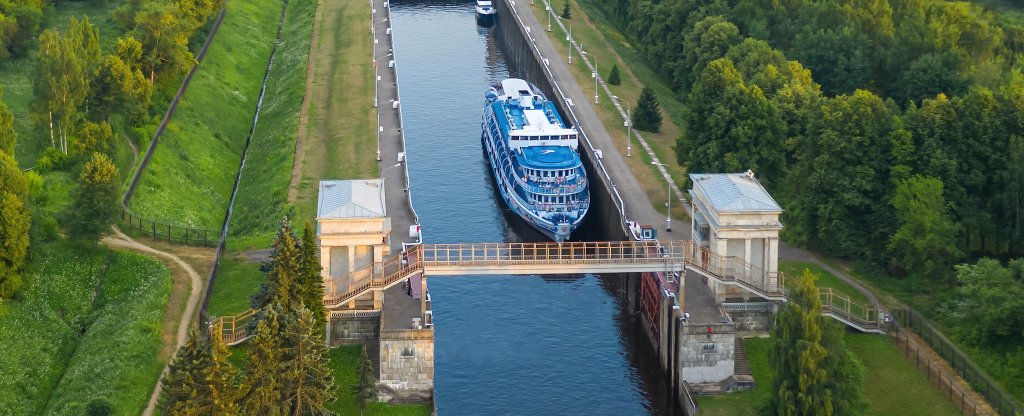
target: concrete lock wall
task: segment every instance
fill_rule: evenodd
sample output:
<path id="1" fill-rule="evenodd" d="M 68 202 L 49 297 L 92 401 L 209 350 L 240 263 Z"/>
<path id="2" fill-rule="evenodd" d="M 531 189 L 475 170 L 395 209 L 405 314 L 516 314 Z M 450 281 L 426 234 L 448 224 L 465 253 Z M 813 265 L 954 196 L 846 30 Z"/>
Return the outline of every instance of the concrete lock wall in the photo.
<path id="1" fill-rule="evenodd" d="M 432 397 L 434 382 L 434 339 L 432 330 L 404 330 L 402 331 L 386 331 L 381 334 L 380 345 L 380 382 L 400 393 L 427 398 Z"/>
<path id="2" fill-rule="evenodd" d="M 344 343 L 350 341 L 377 340 L 380 329 L 380 320 L 379 316 L 360 316 L 358 317 L 335 317 L 330 319 L 330 338 L 332 343 Z"/>
<path id="3" fill-rule="evenodd" d="M 725 333 L 716 332 L 711 334 L 697 332 L 693 334 L 680 334 L 679 339 L 679 353 L 682 378 L 692 384 L 699 383 L 717 383 L 733 375 L 734 369 L 735 332 Z"/>
<path id="4" fill-rule="evenodd" d="M 772 321 L 772 315 L 767 311 L 728 311 L 729 318 L 735 323 L 737 331 L 766 332 L 770 330 Z"/>

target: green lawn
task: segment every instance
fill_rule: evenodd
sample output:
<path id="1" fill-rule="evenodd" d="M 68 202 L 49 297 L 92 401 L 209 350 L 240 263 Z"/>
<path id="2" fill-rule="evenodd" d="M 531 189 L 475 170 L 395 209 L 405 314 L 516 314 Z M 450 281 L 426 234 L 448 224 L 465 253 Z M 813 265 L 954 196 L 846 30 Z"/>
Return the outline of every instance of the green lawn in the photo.
<path id="1" fill-rule="evenodd" d="M 250 262 L 243 258 L 238 258 L 228 254 L 222 258 L 220 268 L 209 301 L 208 316 L 223 316 L 236 315 L 250 309 L 250 299 L 258 290 L 260 286 L 265 280 L 264 274 L 259 270 L 260 264 L 255 262 Z"/>
<path id="2" fill-rule="evenodd" d="M 792 287 L 793 280 L 803 274 L 804 270 L 808 269 L 820 278 L 814 282 L 818 288 L 831 288 L 851 297 L 855 302 L 859 302 L 863 304 L 868 304 L 867 298 L 862 294 L 851 286 L 833 274 L 822 268 L 816 264 L 808 262 L 784 260 L 779 260 L 779 271 L 785 274 L 787 287 Z"/>
<path id="3" fill-rule="evenodd" d="M 922 373 L 915 368 L 885 336 L 846 333 L 847 347 L 857 355 L 866 369 L 866 377 L 862 392 L 867 406 L 862 412 L 862 416 L 888 416 L 892 415 L 909 416 L 953 415 L 958 413 L 949 400 L 930 384 Z M 723 396 L 699 398 L 700 416 L 755 416 L 768 401 L 771 379 L 774 375 L 768 363 L 768 354 L 772 341 L 768 338 L 746 338 L 746 350 L 757 385 L 756 389 L 746 392 L 728 394 Z"/>
<path id="4" fill-rule="evenodd" d="M 252 121 L 270 52 L 273 46 L 282 6 L 282 0 L 253 0 L 242 2 L 229 2 L 226 18 L 211 45 L 207 55 L 181 102 L 135 192 L 130 205 L 136 212 L 150 219 L 203 228 L 218 228 L 224 216 L 244 146 Z"/>
<path id="5" fill-rule="evenodd" d="M 316 1 L 291 1 L 289 5 L 281 36 L 282 41 L 277 47 L 258 124 L 255 129 L 248 153 L 246 166 L 241 179 L 235 205 L 245 209 L 235 209 L 230 229 L 234 247 L 269 247 L 283 217 L 295 218 L 294 209 L 287 205 L 287 197 L 295 151 L 295 140 L 304 92 L 313 17 L 316 10 Z M 295 223 L 294 228 L 301 230 L 303 224 Z"/>
<path id="6" fill-rule="evenodd" d="M 0 352 L 0 414 L 78 414 L 77 406 L 96 398 L 104 398 L 114 406 L 117 414 L 140 414 L 163 365 L 158 356 L 161 346 L 162 319 L 171 284 L 169 272 L 161 263 L 132 253 L 111 251 L 100 247 L 85 247 L 66 242 L 58 242 L 34 248 L 21 300 L 0 302 Z"/>
<path id="7" fill-rule="evenodd" d="M 356 371 L 363 346 L 357 345 L 331 348 L 329 352 L 330 365 L 333 371 L 337 388 L 337 400 L 329 405 L 328 408 L 340 415 L 359 415 L 359 403 L 355 393 L 356 379 Z M 383 403 L 367 403 L 365 415 L 370 416 L 384 415 L 391 416 L 427 416 L 431 414 L 432 408 L 426 405 L 397 405 L 393 406 Z"/>

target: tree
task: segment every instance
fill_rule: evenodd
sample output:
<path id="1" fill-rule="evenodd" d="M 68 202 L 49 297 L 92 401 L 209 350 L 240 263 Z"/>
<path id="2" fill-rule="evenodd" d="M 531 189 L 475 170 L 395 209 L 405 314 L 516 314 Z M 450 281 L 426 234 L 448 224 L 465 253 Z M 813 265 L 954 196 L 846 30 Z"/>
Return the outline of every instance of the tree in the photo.
<path id="1" fill-rule="evenodd" d="M 119 54 L 112 54 L 104 57 L 103 61 L 98 67 L 92 80 L 90 91 L 90 98 L 91 110 L 106 121 L 112 113 L 120 113 L 132 120 L 139 120 L 147 114 L 153 91 L 152 85 L 148 82 L 142 72 L 128 63 Z M 127 48 L 126 53 L 133 54 L 133 50 Z M 133 44 L 124 45 L 130 48 Z"/>
<path id="2" fill-rule="evenodd" d="M 220 331 L 212 331 L 210 338 L 210 363 L 205 372 L 205 382 L 209 390 L 208 398 L 210 405 L 208 414 L 229 416 L 241 414 L 237 403 L 240 393 L 239 387 L 236 382 L 238 371 L 226 360 L 230 354 L 222 338 Z"/>
<path id="3" fill-rule="evenodd" d="M 39 38 L 39 50 L 35 76 L 33 84 L 34 96 L 33 107 L 35 111 L 36 119 L 49 127 L 51 145 L 67 155 L 67 135 L 79 117 L 79 109 L 84 102 L 88 93 L 88 76 L 83 62 L 77 55 L 73 45 L 64 39 L 56 32 L 47 29 Z"/>
<path id="4" fill-rule="evenodd" d="M 28 195 L 28 183 L 25 175 L 20 168 L 12 155 L 5 152 L 0 152 L 0 190 L 5 191 L 14 195 L 24 201 Z"/>
<path id="5" fill-rule="evenodd" d="M 178 9 L 178 13 L 187 23 L 190 27 L 190 31 L 194 32 L 204 25 L 217 9 L 220 2 L 213 0 L 174 0 L 174 6 Z"/>
<path id="6" fill-rule="evenodd" d="M 911 63 L 900 76 L 894 87 L 893 97 L 901 104 L 905 105 L 911 101 L 916 101 L 942 93 L 951 96 L 959 95 L 965 91 L 969 81 L 957 72 L 960 65 L 960 58 L 952 53 L 927 53 Z"/>
<path id="7" fill-rule="evenodd" d="M 562 19 L 570 19 L 571 17 L 571 10 L 569 0 L 566 0 L 563 7 L 561 14 Z"/>
<path id="8" fill-rule="evenodd" d="M 748 86 L 727 57 L 711 62 L 691 91 L 689 98 L 691 110 L 688 117 L 688 132 L 677 140 L 676 149 L 678 161 L 687 165 L 690 172 L 740 172 L 750 169 L 759 174 L 767 182 L 780 181 L 784 163 L 783 150 L 783 137 L 785 133 L 785 126 L 777 110 L 766 98 L 758 86 Z"/>
<path id="9" fill-rule="evenodd" d="M 608 77 L 608 83 L 611 85 L 621 85 L 621 79 L 619 71 L 617 64 L 614 64 Z"/>
<path id="10" fill-rule="evenodd" d="M 801 277 L 797 278 L 786 305 L 777 315 L 771 332 L 774 340 L 769 356 L 770 363 L 777 372 L 772 384 L 769 406 L 769 413 L 780 416 L 825 416 L 851 414 L 843 412 L 855 410 L 860 398 L 859 387 L 863 380 L 863 369 L 842 343 L 841 329 L 821 316 L 821 307 L 818 290 L 814 283 L 818 277 L 806 269 Z"/>
<path id="11" fill-rule="evenodd" d="M 357 385 L 355 386 L 356 392 L 360 405 L 360 416 L 364 414 L 366 402 L 376 400 L 377 394 L 376 380 L 371 361 L 364 346 L 361 353 L 361 357 L 357 367 Z"/>
<path id="12" fill-rule="evenodd" d="M 110 227 L 119 212 L 118 199 L 119 174 L 117 168 L 108 156 L 100 153 L 93 153 L 92 157 L 86 164 L 80 176 L 78 185 L 74 191 L 72 198 L 74 202 L 68 207 L 68 229 L 71 236 L 76 239 L 95 242 L 110 231 Z"/>
<path id="13" fill-rule="evenodd" d="M 162 389 L 158 404 L 159 408 L 166 413 L 180 404 L 184 407 L 194 396 L 206 395 L 205 380 L 205 374 L 211 364 L 211 359 L 209 345 L 205 338 L 199 336 L 197 329 L 193 327 L 187 342 L 179 348 L 161 380 Z"/>
<path id="14" fill-rule="evenodd" d="M 943 185 L 941 180 L 930 177 L 915 176 L 899 183 L 892 201 L 900 228 L 893 235 L 887 247 L 901 263 L 901 269 L 906 270 L 910 275 L 936 279 L 948 276 L 950 267 L 961 255 L 956 245 L 959 228 L 948 216 L 946 202 L 943 196 Z"/>
<path id="15" fill-rule="evenodd" d="M 327 313 L 323 304 L 323 298 L 324 294 L 323 287 L 322 267 L 318 254 L 319 248 L 317 244 L 315 235 L 307 221 L 304 229 L 301 243 L 299 247 L 299 259 L 300 263 L 299 278 L 299 294 L 305 307 L 311 312 L 316 321 L 316 325 L 321 336 L 325 326 Z"/>
<path id="16" fill-rule="evenodd" d="M 114 409 L 110 402 L 102 398 L 96 398 L 89 402 L 86 407 L 85 416 L 109 416 L 114 414 Z"/>
<path id="17" fill-rule="evenodd" d="M 30 217 L 22 198 L 4 189 L 0 194 L 0 299 L 10 298 L 19 288 L 22 280 L 20 274 L 29 246 Z"/>
<path id="18" fill-rule="evenodd" d="M 79 129 L 78 137 L 75 143 L 75 147 L 78 153 L 84 155 L 91 155 L 94 153 L 101 153 L 108 156 L 113 156 L 115 137 L 110 124 L 105 121 L 96 122 L 84 121 Z"/>
<path id="19" fill-rule="evenodd" d="M 280 334 L 282 317 L 277 308 L 272 305 L 266 308 L 262 317 L 256 327 L 256 334 L 253 340 L 253 345 L 249 355 L 249 363 L 242 390 L 246 392 L 241 401 L 241 409 L 243 414 L 252 415 L 279 415 L 284 414 L 281 375 L 285 359 L 282 355 L 283 345 Z"/>
<path id="20" fill-rule="evenodd" d="M 283 363 L 282 381 L 283 395 L 289 415 L 320 415 L 331 414 L 324 406 L 335 399 L 335 387 L 331 371 L 327 359 L 327 347 L 323 341 L 321 319 L 307 308 L 300 308 L 285 332 L 288 360 Z"/>
<path id="21" fill-rule="evenodd" d="M 3 152 L 9 155 L 14 155 L 14 151 L 16 143 L 16 132 L 13 125 L 13 116 L 6 104 L 2 101 L 3 95 L 3 88 L 0 84 L 0 152 Z"/>
<path id="22" fill-rule="evenodd" d="M 641 130 L 655 132 L 659 131 L 662 120 L 661 118 L 660 105 L 654 92 L 650 87 L 645 86 L 643 89 L 632 114 L 632 122 L 634 127 Z"/>
<path id="23" fill-rule="evenodd" d="M 0 59 L 7 59 L 13 56 L 20 56 L 27 50 L 32 40 L 37 34 L 43 18 L 43 10 L 48 3 L 41 0 L 18 0 L 14 1 L 2 0 L 0 4 Z"/>
<path id="24" fill-rule="evenodd" d="M 135 14 L 135 32 L 143 47 L 143 61 L 148 68 L 150 83 L 155 85 L 157 72 L 169 79 L 174 79 L 177 75 L 184 74 L 195 62 L 194 57 L 188 48 L 189 38 L 189 25 L 185 22 L 180 21 L 171 5 L 154 2 L 149 2 L 144 5 L 142 9 Z"/>
<path id="25" fill-rule="evenodd" d="M 737 27 L 723 16 L 716 15 L 707 17 L 696 23 L 691 31 L 687 32 L 683 39 L 683 54 L 684 62 L 679 68 L 675 76 L 676 82 L 681 86 L 683 81 L 691 85 L 700 77 L 706 67 L 713 61 L 725 56 L 729 49 L 742 41 L 742 37 Z"/>
<path id="26" fill-rule="evenodd" d="M 300 298 L 297 294 L 297 290 L 299 278 L 299 260 L 296 242 L 287 218 L 282 221 L 282 225 L 274 242 L 271 254 L 267 260 L 265 266 L 267 270 L 266 281 L 262 284 L 259 292 L 252 297 L 251 306 L 255 309 L 263 309 L 269 304 L 279 305 L 286 312 L 291 311 L 293 303 L 300 303 Z"/>
<path id="27" fill-rule="evenodd" d="M 956 279 L 959 284 L 957 291 L 958 296 L 953 308 L 958 314 L 957 321 L 965 323 L 958 327 L 959 336 L 970 344 L 1018 342 L 1024 337 L 1024 258 L 1010 261 L 1008 267 L 1003 266 L 997 259 L 983 258 L 972 264 L 964 264 L 956 266 Z"/>

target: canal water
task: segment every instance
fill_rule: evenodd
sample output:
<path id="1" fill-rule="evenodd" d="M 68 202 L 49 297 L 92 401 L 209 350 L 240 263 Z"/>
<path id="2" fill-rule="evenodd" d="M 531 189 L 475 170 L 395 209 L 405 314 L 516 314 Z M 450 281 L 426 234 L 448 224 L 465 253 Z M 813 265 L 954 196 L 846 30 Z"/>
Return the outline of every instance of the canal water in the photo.
<path id="1" fill-rule="evenodd" d="M 435 373 L 436 403 L 439 415 L 675 415 L 651 347 L 627 310 L 621 277 L 579 276 L 480 276 L 434 277 L 429 280 L 435 323 Z M 510 76 L 491 29 L 476 26 L 473 2 L 398 0 L 392 2 L 392 21 L 414 204 L 423 225 L 424 241 L 433 243 L 520 241 L 543 241 L 543 237 L 511 214 L 498 195 L 481 147 L 480 120 L 486 86 Z"/>

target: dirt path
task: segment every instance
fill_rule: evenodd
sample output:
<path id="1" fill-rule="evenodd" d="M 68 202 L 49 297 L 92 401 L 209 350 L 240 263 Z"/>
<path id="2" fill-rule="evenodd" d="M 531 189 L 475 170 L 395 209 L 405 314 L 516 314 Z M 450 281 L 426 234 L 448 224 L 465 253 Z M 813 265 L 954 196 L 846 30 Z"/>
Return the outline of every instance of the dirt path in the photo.
<path id="1" fill-rule="evenodd" d="M 320 23 L 322 16 L 322 1 L 318 1 L 317 7 L 313 22 L 310 47 L 308 56 L 305 89 L 297 131 L 295 153 L 287 200 L 290 203 L 294 203 L 298 195 L 298 187 L 301 179 L 304 160 L 304 144 L 308 131 L 308 125 L 317 58 Z"/>
<path id="2" fill-rule="evenodd" d="M 169 358 L 186 342 L 189 326 L 202 294 L 203 282 L 199 274 L 186 262 L 174 254 L 158 250 L 138 242 L 127 236 L 115 227 L 114 235 L 103 238 L 102 243 L 110 247 L 127 249 L 138 252 L 162 257 L 171 263 L 172 273 L 175 277 L 168 305 L 169 309 L 179 304 L 186 291 L 185 285 L 189 284 L 191 288 L 188 292 L 188 298 L 183 312 L 178 320 L 177 331 L 172 340 L 170 334 L 172 325 L 168 325 L 165 318 L 164 333 L 164 348 L 161 355 Z M 151 396 L 143 415 L 148 416 L 153 414 L 162 385 L 158 382 Z M 167 371 L 166 365 L 160 377 Z M 189 279 L 183 279 L 186 274 Z"/>

